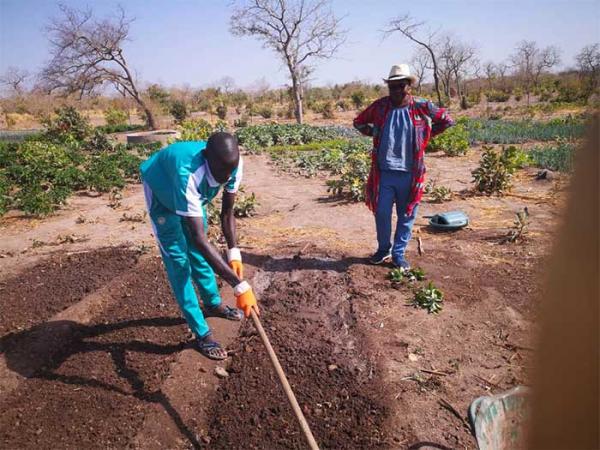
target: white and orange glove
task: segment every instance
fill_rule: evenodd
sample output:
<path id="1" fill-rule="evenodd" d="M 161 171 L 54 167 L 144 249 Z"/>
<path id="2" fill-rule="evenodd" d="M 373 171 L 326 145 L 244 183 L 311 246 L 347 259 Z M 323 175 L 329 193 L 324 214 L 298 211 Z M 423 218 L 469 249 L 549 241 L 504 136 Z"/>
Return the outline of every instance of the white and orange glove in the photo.
<path id="1" fill-rule="evenodd" d="M 252 307 L 258 315 L 260 313 L 258 307 L 256 298 L 249 283 L 247 281 L 243 281 L 234 287 L 234 295 L 236 298 L 236 305 L 239 309 L 243 310 L 246 317 L 249 317 Z"/>
<path id="2" fill-rule="evenodd" d="M 239 248 L 235 247 L 227 250 L 227 256 L 229 265 L 239 279 L 243 279 L 243 267 L 241 253 Z"/>

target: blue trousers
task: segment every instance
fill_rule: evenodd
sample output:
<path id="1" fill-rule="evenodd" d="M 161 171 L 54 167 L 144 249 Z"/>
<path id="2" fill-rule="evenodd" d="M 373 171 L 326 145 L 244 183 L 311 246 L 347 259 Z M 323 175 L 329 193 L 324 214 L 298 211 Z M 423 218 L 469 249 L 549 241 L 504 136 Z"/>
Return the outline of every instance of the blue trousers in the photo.
<path id="1" fill-rule="evenodd" d="M 221 304 L 221 299 L 213 269 L 196 248 L 193 243 L 188 230 L 183 222 L 184 218 L 172 212 L 163 206 L 152 194 L 150 187 L 144 183 L 144 191 L 148 212 L 172 290 L 180 308 L 191 330 L 199 337 L 206 335 L 211 331 L 200 308 L 197 296 L 193 284 L 197 287 L 204 306 L 215 307 Z M 204 230 L 207 230 L 206 210 L 204 213 Z"/>
<path id="2" fill-rule="evenodd" d="M 412 234 L 412 230 L 418 209 L 418 205 L 414 209 L 411 216 L 406 216 L 405 212 L 409 199 L 412 182 L 412 173 L 403 171 L 381 171 L 377 208 L 375 216 L 378 245 L 378 252 L 387 252 L 391 250 L 393 260 L 398 261 L 404 258 L 405 251 Z M 393 246 L 391 240 L 392 218 L 392 209 L 395 202 L 398 217 Z"/>

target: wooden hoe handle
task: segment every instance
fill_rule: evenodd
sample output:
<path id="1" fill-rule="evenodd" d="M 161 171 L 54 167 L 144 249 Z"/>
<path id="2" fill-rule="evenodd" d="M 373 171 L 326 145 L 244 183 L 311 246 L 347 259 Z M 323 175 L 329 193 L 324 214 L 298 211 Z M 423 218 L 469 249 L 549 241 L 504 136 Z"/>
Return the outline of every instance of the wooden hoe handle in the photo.
<path id="1" fill-rule="evenodd" d="M 282 368 L 258 317 L 254 309 L 251 309 L 251 316 L 254 324 L 265 346 L 272 364 L 277 374 L 290 404 L 294 412 L 308 444 L 311 450 L 319 450 L 318 445 L 303 414 L 292 389 Z"/>

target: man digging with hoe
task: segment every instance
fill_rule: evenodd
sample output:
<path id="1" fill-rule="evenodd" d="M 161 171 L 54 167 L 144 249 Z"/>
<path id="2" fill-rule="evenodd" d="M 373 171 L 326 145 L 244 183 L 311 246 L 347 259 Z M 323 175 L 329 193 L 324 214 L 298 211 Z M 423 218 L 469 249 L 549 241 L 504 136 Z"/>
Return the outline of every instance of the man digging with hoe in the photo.
<path id="1" fill-rule="evenodd" d="M 241 254 L 236 244 L 236 231 L 233 210 L 236 193 L 241 182 L 243 166 L 236 139 L 230 134 L 221 132 L 213 134 L 207 141 L 176 142 L 154 154 L 140 166 L 147 208 L 163 261 L 174 295 L 190 328 L 195 335 L 198 350 L 208 358 L 220 360 L 227 358 L 227 352 L 213 338 L 204 316 L 214 316 L 237 321 L 250 316 L 252 308 L 258 313 L 256 298 L 248 282 L 243 280 L 243 268 Z M 227 263 L 207 239 L 207 219 L 206 206 L 218 193 L 224 187 L 221 215 L 222 230 L 228 246 L 228 259 Z M 215 272 L 233 287 L 238 309 L 223 305 L 215 276 Z M 193 283 L 197 288 L 203 303 L 204 314 L 200 307 Z"/>

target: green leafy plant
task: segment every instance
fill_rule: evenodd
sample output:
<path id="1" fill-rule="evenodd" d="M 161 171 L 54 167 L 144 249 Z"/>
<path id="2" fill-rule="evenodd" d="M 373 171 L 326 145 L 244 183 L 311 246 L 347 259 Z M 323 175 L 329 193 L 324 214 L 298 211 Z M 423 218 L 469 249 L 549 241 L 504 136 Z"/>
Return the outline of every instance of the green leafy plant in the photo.
<path id="1" fill-rule="evenodd" d="M 400 283 L 413 282 L 420 281 L 425 279 L 425 274 L 424 270 L 420 268 L 416 268 L 406 269 L 400 267 L 392 269 L 388 275 L 388 278 L 394 283 Z"/>
<path id="2" fill-rule="evenodd" d="M 241 188 L 237 196 L 236 201 L 234 205 L 234 216 L 240 218 L 246 217 L 250 217 L 256 213 L 256 209 L 259 204 L 253 191 L 250 195 L 246 195 Z"/>
<path id="3" fill-rule="evenodd" d="M 429 142 L 426 150 L 429 152 L 433 152 L 442 150 L 447 156 L 457 156 L 466 154 L 469 146 L 469 134 L 465 126 L 459 123 L 433 138 Z"/>
<path id="4" fill-rule="evenodd" d="M 416 292 L 412 302 L 413 306 L 425 309 L 430 313 L 437 314 L 442 310 L 443 295 L 442 291 L 435 287 L 432 282 L 429 282 L 427 286 L 423 287 Z"/>
<path id="5" fill-rule="evenodd" d="M 531 164 L 532 160 L 528 153 L 519 148 L 515 146 L 509 146 L 502 150 L 506 155 L 506 159 L 511 168 L 516 169 L 520 169 L 525 167 Z"/>
<path id="6" fill-rule="evenodd" d="M 512 175 L 516 169 L 514 162 L 511 158 L 512 152 L 504 147 L 500 152 L 496 152 L 492 146 L 483 146 L 483 153 L 481 158 L 479 167 L 472 171 L 473 179 L 477 191 L 485 193 L 489 195 L 496 193 L 501 194 L 510 189 Z"/>
<path id="7" fill-rule="evenodd" d="M 447 187 L 443 186 L 437 186 L 435 180 L 430 180 L 426 185 L 424 189 L 424 193 L 429 196 L 431 203 L 440 203 L 452 200 L 453 193 L 451 189 Z"/>

